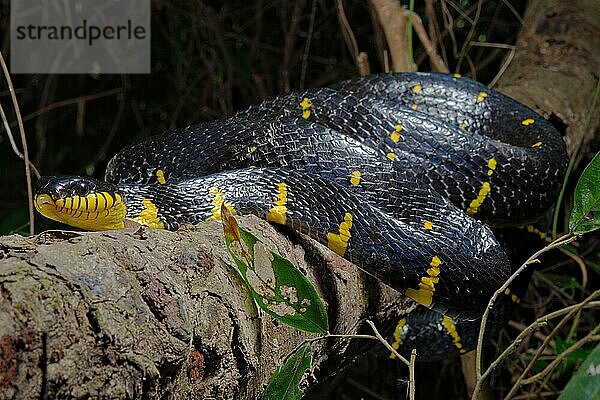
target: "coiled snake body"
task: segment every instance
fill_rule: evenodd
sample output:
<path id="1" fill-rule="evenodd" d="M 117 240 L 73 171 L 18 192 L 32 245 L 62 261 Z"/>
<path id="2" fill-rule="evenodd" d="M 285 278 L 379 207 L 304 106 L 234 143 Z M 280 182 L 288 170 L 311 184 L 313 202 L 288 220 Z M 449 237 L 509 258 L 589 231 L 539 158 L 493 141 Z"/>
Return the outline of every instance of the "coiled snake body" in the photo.
<path id="1" fill-rule="evenodd" d="M 490 229 L 479 221 L 492 226 L 519 225 L 536 219 L 550 206 L 560 188 L 567 161 L 561 136 L 549 123 L 527 107 L 476 82 L 454 75 L 410 73 L 374 75 L 346 81 L 331 87 L 288 94 L 265 101 L 226 119 L 193 126 L 122 149 L 108 164 L 105 183 L 86 178 L 58 177 L 43 179 L 37 189 L 36 206 L 44 215 L 87 229 L 110 229 L 123 227 L 123 219 L 131 219 L 151 227 L 171 229 L 219 217 L 222 204 L 239 214 L 254 214 L 312 237 L 374 276 L 436 312 L 425 312 L 398 322 L 396 348 L 425 347 L 444 342 L 424 335 L 446 334 L 446 344 L 418 352 L 435 358 L 452 351 L 464 351 L 472 344 L 461 338 L 459 321 L 477 319 L 493 293 L 510 275 L 510 264 Z M 413 324 L 426 316 L 428 323 Z"/>

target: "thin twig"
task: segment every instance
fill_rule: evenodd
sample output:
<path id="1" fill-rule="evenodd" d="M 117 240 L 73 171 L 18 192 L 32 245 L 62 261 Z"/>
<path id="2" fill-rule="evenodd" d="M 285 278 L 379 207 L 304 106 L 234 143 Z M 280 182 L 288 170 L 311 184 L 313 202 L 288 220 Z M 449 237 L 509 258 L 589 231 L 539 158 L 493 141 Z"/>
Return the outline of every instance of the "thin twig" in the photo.
<path id="1" fill-rule="evenodd" d="M 365 321 L 368 323 L 374 332 L 377 339 L 391 352 L 400 360 L 405 364 L 410 367 L 410 362 L 394 349 L 381 335 L 378 331 L 373 322 L 369 320 Z"/>
<path id="2" fill-rule="evenodd" d="M 528 364 L 516 380 L 507 396 L 512 396 L 526 376 L 531 370 L 534 367 L 535 363 L 545 348 L 567 321 L 581 309 L 585 305 L 592 302 L 592 300 L 600 295 L 600 290 L 597 290 L 577 305 L 582 307 L 575 308 L 568 313 L 554 328 L 538 348 L 529 361 Z"/>
<path id="3" fill-rule="evenodd" d="M 470 24 L 473 25 L 474 23 L 473 19 L 470 18 L 467 13 L 462 10 L 461 7 L 454 2 L 450 0 L 446 0 L 445 2 L 446 2 L 452 6 L 452 8 L 454 8 L 461 16 L 463 18 Z"/>
<path id="4" fill-rule="evenodd" d="M 561 251 L 575 262 L 578 266 L 581 271 L 582 278 L 581 285 L 584 289 L 587 285 L 588 281 L 588 274 L 587 267 L 583 258 L 578 255 L 566 250 L 562 249 L 561 250 Z"/>
<path id="5" fill-rule="evenodd" d="M 540 372 L 532 376 L 521 381 L 519 385 L 525 385 L 530 384 L 547 375 L 553 371 L 564 359 L 574 351 L 578 349 L 584 345 L 588 343 L 596 341 L 600 341 L 600 335 L 595 334 L 600 330 L 600 325 L 598 325 L 587 335 L 583 338 L 576 342 L 567 349 L 562 352 Z M 509 399 L 508 395 L 505 399 Z"/>
<path id="6" fill-rule="evenodd" d="M 14 153 L 23 160 L 25 160 L 24 156 L 18 149 L 12 133 L 12 131 L 2 105 L 0 103 L 0 116 L 2 120 L 4 129 L 7 133 L 8 138 Z M 39 172 L 31 160 L 30 162 L 30 166 L 38 179 L 41 177 Z"/>
<path id="7" fill-rule="evenodd" d="M 11 78 L 3 56 L 0 50 L 0 61 L 5 79 L 6 79 L 8 87 L 10 92 L 14 110 L 17 120 L 20 134 L 22 142 L 27 188 L 29 219 L 29 230 L 31 236 L 35 233 L 35 217 L 33 203 L 33 195 L 30 165 L 27 143 L 22 119 Z"/>
<path id="8" fill-rule="evenodd" d="M 313 0 L 311 9 L 311 13 L 309 23 L 309 28 L 305 45 L 304 53 L 302 59 L 302 64 L 300 82 L 300 86 L 299 84 L 300 89 L 304 89 L 304 85 L 308 63 L 308 56 L 310 51 L 310 47 L 314 29 L 314 25 L 316 13 L 317 0 Z"/>
<path id="9" fill-rule="evenodd" d="M 417 354 L 416 349 L 412 349 L 411 352 L 410 362 L 409 369 L 409 399 L 411 400 L 415 400 L 416 396 L 416 392 L 415 369 L 415 363 Z"/>
<path id="10" fill-rule="evenodd" d="M 417 70 L 416 66 L 414 62 L 414 52 L 412 36 L 412 32 L 413 18 L 408 18 L 404 17 L 407 19 L 407 47 L 408 65 L 410 71 L 415 71 Z M 409 7 L 408 14 L 411 15 L 414 13 L 414 0 L 409 0 Z"/>
<path id="11" fill-rule="evenodd" d="M 484 312 L 480 326 L 480 329 L 477 344 L 477 354 L 476 371 L 478 379 L 478 386 L 482 375 L 482 352 L 487 320 L 490 312 L 499 296 L 501 296 L 514 280 L 531 264 L 535 262 L 539 262 L 537 259 L 540 255 L 550 250 L 571 242 L 578 237 L 569 234 L 557 239 L 545 247 L 539 250 L 526 260 L 492 296 Z M 473 392 L 475 397 L 477 392 Z"/>
<path id="12" fill-rule="evenodd" d="M 296 0 L 289 28 L 286 33 L 284 43 L 283 61 L 281 71 L 281 86 L 284 92 L 286 93 L 290 91 L 289 68 L 294 48 L 295 39 L 297 32 L 299 23 L 304 5 L 304 0 Z"/>
<path id="13" fill-rule="evenodd" d="M 523 19 L 510 3 L 508 0 L 502 0 L 502 2 L 513 14 L 519 22 L 521 25 L 525 25 L 525 23 Z"/>
<path id="14" fill-rule="evenodd" d="M 476 29 L 477 24 L 480 18 L 483 0 L 478 0 L 475 16 L 473 19 L 473 22 L 465 40 L 457 61 L 457 69 L 460 69 L 461 64 L 467 53 L 470 47 L 471 41 Z"/>
<path id="15" fill-rule="evenodd" d="M 27 121 L 48 112 L 58 108 L 70 105 L 76 104 L 82 101 L 87 102 L 109 96 L 121 94 L 124 88 L 114 88 L 106 91 L 78 97 L 63 100 L 50 104 L 39 109 L 23 117 L 23 121 Z M 10 127 L 17 125 L 13 122 Z"/>
<path id="16" fill-rule="evenodd" d="M 437 53 L 435 48 L 426 31 L 424 27 L 421 19 L 418 14 L 408 11 L 406 13 L 410 16 L 409 21 L 411 21 L 414 28 L 415 32 L 419 38 L 430 60 L 430 62 L 434 71 L 439 72 L 448 73 L 449 70 L 442 59 Z"/>
<path id="17" fill-rule="evenodd" d="M 566 307 L 543 316 L 537 319 L 521 332 L 502 353 L 490 365 L 477 381 L 472 397 L 472 400 L 478 399 L 483 384 L 487 379 L 504 360 L 517 349 L 523 340 L 535 330 L 543 326 L 547 325 L 548 321 L 566 314 L 570 314 L 572 312 L 577 312 L 582 309 L 593 308 L 600 307 L 600 301 L 591 301 L 587 303 L 582 302 L 578 304 Z"/>
<path id="18" fill-rule="evenodd" d="M 512 61 L 514 57 L 515 53 L 515 48 L 511 49 L 506 59 L 503 63 L 500 69 L 494 78 L 490 83 L 488 86 L 490 87 L 494 87 L 497 82 L 504 73 Z"/>
<path id="19" fill-rule="evenodd" d="M 499 48 L 512 50 L 516 49 L 516 46 L 502 43 L 485 42 L 481 42 L 476 41 L 472 42 L 471 41 L 471 46 L 482 47 Z"/>
<path id="20" fill-rule="evenodd" d="M 358 66 L 358 62 L 357 58 L 359 53 L 358 45 L 355 36 L 349 23 L 344 9 L 343 0 L 336 0 L 337 16 L 342 28 L 342 33 L 344 37 L 345 41 L 347 45 L 350 49 L 351 53 L 356 65 Z"/>
<path id="21" fill-rule="evenodd" d="M 516 321 L 511 320 L 509 321 L 508 321 L 507 325 L 512 327 L 521 332 L 527 328 L 527 326 L 521 323 Z M 541 341 L 544 341 L 548 336 L 540 332 L 536 332 L 532 335 Z M 550 343 L 551 348 L 555 348 L 555 345 L 553 343 Z"/>
<path id="22" fill-rule="evenodd" d="M 445 32 L 447 32 L 450 37 L 452 48 L 453 56 L 456 57 L 458 52 L 458 47 L 456 39 L 454 33 L 454 20 L 452 15 L 446 4 L 446 0 L 442 0 L 441 3 L 442 16 L 443 18 L 445 28 Z M 440 35 L 440 40 L 443 40 L 444 34 Z M 459 72 L 456 68 L 454 72 Z"/>

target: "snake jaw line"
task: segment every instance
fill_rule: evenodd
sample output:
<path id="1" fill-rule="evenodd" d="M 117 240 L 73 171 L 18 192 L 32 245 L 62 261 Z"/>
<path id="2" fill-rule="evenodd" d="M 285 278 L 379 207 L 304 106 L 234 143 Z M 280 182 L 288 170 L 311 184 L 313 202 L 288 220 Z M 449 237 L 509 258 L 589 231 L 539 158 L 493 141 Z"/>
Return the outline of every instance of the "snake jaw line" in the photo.
<path id="1" fill-rule="evenodd" d="M 77 228 L 88 230 L 107 230 L 124 229 L 124 221 L 126 213 L 126 206 L 120 198 L 110 208 L 104 209 L 99 208 L 95 211 L 86 210 L 81 201 L 79 207 L 73 208 L 66 207 L 66 199 L 53 199 L 49 194 L 38 194 L 35 198 L 34 204 L 36 209 L 43 215 L 48 218 Z"/>
<path id="2" fill-rule="evenodd" d="M 92 178 L 63 176 L 59 177 L 43 178 L 39 181 L 34 200 L 35 209 L 46 217 L 74 227 L 86 230 L 103 230 L 124 229 L 124 221 L 127 211 L 126 205 L 119 191 L 111 184 L 98 181 Z"/>

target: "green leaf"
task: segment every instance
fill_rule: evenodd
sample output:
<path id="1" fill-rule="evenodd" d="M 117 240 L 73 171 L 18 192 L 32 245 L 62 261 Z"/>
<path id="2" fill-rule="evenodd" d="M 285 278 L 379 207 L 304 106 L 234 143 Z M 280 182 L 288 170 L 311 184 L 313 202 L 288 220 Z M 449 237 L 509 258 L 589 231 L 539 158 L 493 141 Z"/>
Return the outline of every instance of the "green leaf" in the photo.
<path id="1" fill-rule="evenodd" d="M 583 172 L 577 183 L 574 194 L 574 202 L 573 209 L 570 216 L 569 225 L 571 232 L 578 234 L 589 232 L 600 228 L 600 153 L 597 153 Z"/>
<path id="2" fill-rule="evenodd" d="M 305 345 L 300 348 L 285 362 L 283 366 L 279 367 L 271 377 L 263 394 L 263 400 L 298 400 L 302 398 L 303 392 L 299 389 L 299 385 L 305 373 L 310 367 L 312 363 L 312 352 L 309 345 Z"/>
<path id="3" fill-rule="evenodd" d="M 589 354 L 589 352 L 582 348 L 578 348 L 569 354 L 564 360 L 561 364 L 562 370 L 566 371 L 573 368 L 576 365 L 584 361 Z M 575 343 L 572 340 L 566 341 L 560 338 L 556 338 L 555 343 L 555 351 L 556 355 L 558 355 L 566 350 Z"/>
<path id="4" fill-rule="evenodd" d="M 545 278 L 551 281 L 559 287 L 562 291 L 570 289 L 574 289 L 585 290 L 585 289 L 578 280 L 578 279 L 572 276 L 560 274 L 556 274 L 548 272 L 545 272 L 543 275 Z"/>
<path id="5" fill-rule="evenodd" d="M 581 366 L 568 383 L 558 400 L 587 400 L 600 398 L 600 344 L 598 344 L 588 356 Z"/>
<path id="6" fill-rule="evenodd" d="M 288 260 L 269 250 L 263 242 L 258 239 L 251 233 L 239 227 L 235 219 L 229 210 L 223 205 L 221 212 L 226 246 L 230 255 L 234 260 L 240 274 L 245 283 L 250 294 L 261 309 L 274 318 L 283 323 L 301 330 L 314 333 L 326 333 L 329 329 L 327 315 L 324 304 L 311 282 Z"/>

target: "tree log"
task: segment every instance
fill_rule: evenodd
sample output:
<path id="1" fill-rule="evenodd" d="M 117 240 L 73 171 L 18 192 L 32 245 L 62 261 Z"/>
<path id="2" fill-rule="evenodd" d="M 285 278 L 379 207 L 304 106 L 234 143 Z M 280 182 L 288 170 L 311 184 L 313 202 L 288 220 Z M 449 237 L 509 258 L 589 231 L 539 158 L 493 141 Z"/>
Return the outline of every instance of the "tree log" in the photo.
<path id="1" fill-rule="evenodd" d="M 146 229 L 92 233 L 51 231 L 29 238 L 14 235 L 0 238 L 0 398 L 101 398 L 246 399 L 258 398 L 272 373 L 302 341 L 315 336 L 283 325 L 256 309 L 226 250 L 220 221 L 202 223 L 196 229 L 173 232 Z M 315 245 L 295 243 L 268 224 L 254 217 L 239 217 L 240 223 L 297 266 L 314 282 L 327 305 L 332 333 L 355 334 L 369 332 L 364 320 L 369 318 L 383 325 L 401 309 L 407 309 L 413 304 L 336 255 Z M 313 343 L 316 370 L 309 380 L 313 382 L 333 373 L 376 342 L 372 341 L 325 339 Z"/>

